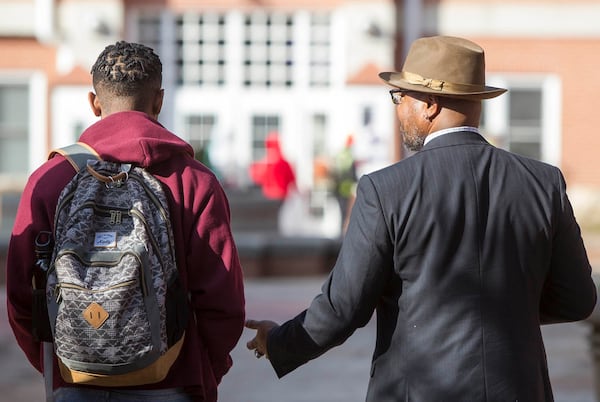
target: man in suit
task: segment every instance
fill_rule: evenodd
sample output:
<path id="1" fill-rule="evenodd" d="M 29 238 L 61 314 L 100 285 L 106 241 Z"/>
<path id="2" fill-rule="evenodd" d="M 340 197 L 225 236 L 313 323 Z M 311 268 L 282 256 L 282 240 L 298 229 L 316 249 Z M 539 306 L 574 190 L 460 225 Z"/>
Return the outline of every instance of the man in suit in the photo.
<path id="1" fill-rule="evenodd" d="M 271 321 L 247 321 L 247 327 L 257 330 L 256 336 L 246 344 L 258 356 L 267 355 L 279 378 L 346 340 L 356 328 L 366 325 L 376 310 L 377 337 L 366 401 L 553 401 L 540 325 L 582 320 L 592 312 L 596 302 L 596 291 L 581 234 L 566 192 L 565 180 L 558 168 L 493 147 L 478 132 L 482 100 L 500 95 L 506 90 L 485 85 L 484 51 L 476 44 L 461 38 L 435 36 L 416 40 L 411 47 L 401 72 L 381 72 L 380 77 L 394 89 L 390 90 L 405 145 L 417 153 L 393 165 L 360 178 L 357 197 L 339 257 L 321 292 L 306 310 L 280 326 Z"/>

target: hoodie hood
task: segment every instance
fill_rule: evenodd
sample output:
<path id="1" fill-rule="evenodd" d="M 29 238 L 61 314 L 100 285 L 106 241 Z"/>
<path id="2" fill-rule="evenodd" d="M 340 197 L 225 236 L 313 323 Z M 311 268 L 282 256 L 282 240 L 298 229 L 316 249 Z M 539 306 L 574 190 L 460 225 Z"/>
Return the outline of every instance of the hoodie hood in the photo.
<path id="1" fill-rule="evenodd" d="M 193 148 L 186 142 L 165 128 L 158 122 L 144 113 L 135 111 L 126 111 L 112 114 L 97 122 L 84 131 L 80 138 L 81 141 L 89 145 L 96 150 L 102 159 L 133 163 L 146 168 L 165 161 L 178 155 L 185 154 L 193 157 L 194 153 Z"/>

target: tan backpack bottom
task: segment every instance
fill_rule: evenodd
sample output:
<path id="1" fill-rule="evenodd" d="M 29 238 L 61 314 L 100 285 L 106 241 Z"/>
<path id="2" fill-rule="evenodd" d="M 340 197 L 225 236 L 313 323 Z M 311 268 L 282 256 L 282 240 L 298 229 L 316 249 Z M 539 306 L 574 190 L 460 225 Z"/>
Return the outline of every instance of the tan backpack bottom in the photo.
<path id="1" fill-rule="evenodd" d="M 61 376 L 66 383 L 113 387 L 135 386 L 140 385 L 150 384 L 162 381 L 167 375 L 170 368 L 179 354 L 183 343 L 184 337 L 182 336 L 180 340 L 175 344 L 163 355 L 152 364 L 142 369 L 125 374 L 113 375 L 95 374 L 72 370 L 67 367 L 58 359 Z"/>

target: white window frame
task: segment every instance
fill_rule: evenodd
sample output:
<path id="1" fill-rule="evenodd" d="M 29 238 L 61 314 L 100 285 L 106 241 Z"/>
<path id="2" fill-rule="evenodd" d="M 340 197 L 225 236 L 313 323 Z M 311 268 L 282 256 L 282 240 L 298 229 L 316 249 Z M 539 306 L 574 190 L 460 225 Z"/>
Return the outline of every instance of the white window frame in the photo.
<path id="1" fill-rule="evenodd" d="M 249 124 L 251 136 L 251 157 L 253 162 L 261 160 L 266 156 L 266 146 L 265 141 L 270 133 L 277 133 L 281 142 L 281 134 L 283 122 L 283 116 L 279 113 L 267 113 L 253 112 L 250 117 L 250 122 Z M 256 120 L 261 118 L 267 120 L 266 124 L 259 126 L 256 125 Z M 271 120 L 274 122 L 269 122 Z"/>
<path id="2" fill-rule="evenodd" d="M 242 86 L 249 88 L 291 88 L 295 86 L 294 79 L 294 71 L 300 61 L 294 59 L 296 43 L 295 32 L 296 16 L 294 12 L 257 10 L 243 14 L 242 64 L 243 68 Z M 246 41 L 250 41 L 250 45 L 246 45 Z M 270 20 L 270 24 L 265 23 Z"/>
<path id="3" fill-rule="evenodd" d="M 181 132 L 181 136 L 185 138 L 194 148 L 195 153 L 200 150 L 195 148 L 194 146 L 199 143 L 201 147 L 206 148 L 206 152 L 208 152 L 210 158 L 210 151 L 209 151 L 212 141 L 214 141 L 215 137 L 216 128 L 218 124 L 218 116 L 214 113 L 189 113 L 183 116 L 185 132 Z M 196 126 L 201 129 L 202 133 L 201 132 L 199 138 L 193 133 L 191 131 L 192 126 Z M 200 122 L 190 122 L 192 118 L 197 118 L 201 120 Z M 209 124 L 204 120 L 211 119 L 213 120 Z"/>
<path id="4" fill-rule="evenodd" d="M 33 71 L 21 70 L 19 71 L 0 71 L 0 85 L 23 85 L 27 87 L 29 92 L 29 98 L 28 105 L 29 109 L 28 120 L 28 155 L 23 157 L 28 157 L 28 171 L 10 178 L 11 179 L 16 179 L 24 184 L 27 176 L 41 164 L 46 160 L 47 154 L 47 98 L 47 80 L 44 74 L 38 71 Z M 7 175 L 1 174 L 3 180 L 8 179 Z"/>
<path id="5" fill-rule="evenodd" d="M 227 79 L 226 75 L 227 69 L 226 51 L 227 43 L 227 33 L 226 26 L 228 22 L 226 13 L 212 12 L 198 12 L 196 13 L 184 13 L 173 16 L 174 39 L 183 43 L 174 46 L 180 54 L 176 54 L 176 63 L 182 62 L 177 67 L 177 84 L 181 86 L 185 85 L 222 87 Z M 203 43 L 198 43 L 198 39 L 202 39 Z M 195 38 L 194 33 L 199 35 Z"/>
<path id="6" fill-rule="evenodd" d="M 541 117 L 541 160 L 552 165 L 559 166 L 561 158 L 562 96 L 562 90 L 560 78 L 555 75 L 533 74 L 493 74 L 488 76 L 488 85 L 509 89 L 508 93 L 483 102 L 485 120 L 482 126 L 484 133 L 493 136 L 506 136 L 510 128 L 509 111 L 510 89 L 540 89 L 542 94 Z"/>

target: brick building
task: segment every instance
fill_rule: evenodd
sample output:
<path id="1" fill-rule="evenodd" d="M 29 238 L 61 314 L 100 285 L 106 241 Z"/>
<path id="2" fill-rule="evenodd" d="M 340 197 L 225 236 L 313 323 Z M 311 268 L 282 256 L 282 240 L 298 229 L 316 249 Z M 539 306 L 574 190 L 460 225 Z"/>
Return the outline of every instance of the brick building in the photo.
<path id="1" fill-rule="evenodd" d="M 299 188 L 309 194 L 309 203 L 321 203 L 315 179 L 315 160 L 331 158 L 342 147 L 348 134 L 355 136 L 355 151 L 362 173 L 384 166 L 403 155 L 396 139 L 394 111 L 385 87 L 375 73 L 400 66 L 404 39 L 417 35 L 442 34 L 464 36 L 477 42 L 486 49 L 489 84 L 510 88 L 507 94 L 485 103 L 482 129 L 494 144 L 562 167 L 580 220 L 586 226 L 599 225 L 600 160 L 595 153 L 600 147 L 600 136 L 594 135 L 591 114 L 599 85 L 593 79 L 600 46 L 600 26 L 594 18 L 600 14 L 600 1 L 533 0 L 528 2 L 485 0 L 149 0 L 1 0 L 0 7 L 0 219 L 4 243 L 10 230 L 14 205 L 29 173 L 45 160 L 48 150 L 74 141 L 83 129 L 96 120 L 87 106 L 86 93 L 91 90 L 89 70 L 98 53 L 108 44 L 120 39 L 142 42 L 156 49 L 163 61 L 166 98 L 161 123 L 210 156 L 210 162 L 228 188 L 248 187 L 247 167 L 262 156 L 266 134 L 279 131 L 285 153 L 297 172 Z"/>

